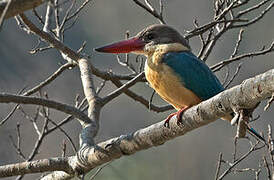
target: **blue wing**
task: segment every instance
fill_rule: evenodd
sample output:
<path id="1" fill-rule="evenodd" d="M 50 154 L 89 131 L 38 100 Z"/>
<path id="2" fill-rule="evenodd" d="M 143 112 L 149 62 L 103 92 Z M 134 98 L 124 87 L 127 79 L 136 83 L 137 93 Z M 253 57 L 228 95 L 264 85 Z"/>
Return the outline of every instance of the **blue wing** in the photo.
<path id="1" fill-rule="evenodd" d="M 169 66 L 180 78 L 185 87 L 193 92 L 200 98 L 203 100 L 209 99 L 210 98 L 224 90 L 223 86 L 214 74 L 204 62 L 198 59 L 195 55 L 190 52 L 171 52 L 164 55 L 162 62 Z"/>

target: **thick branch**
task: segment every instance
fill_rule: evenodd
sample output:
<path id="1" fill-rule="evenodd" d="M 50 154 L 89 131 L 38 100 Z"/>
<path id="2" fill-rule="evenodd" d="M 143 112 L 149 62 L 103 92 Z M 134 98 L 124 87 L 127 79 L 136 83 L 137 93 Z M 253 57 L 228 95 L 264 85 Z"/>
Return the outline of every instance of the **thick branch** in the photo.
<path id="1" fill-rule="evenodd" d="M 79 59 L 78 61 L 81 74 L 81 78 L 83 86 L 84 93 L 86 98 L 88 102 L 89 107 L 88 111 L 88 115 L 91 120 L 88 124 L 82 125 L 83 130 L 82 131 L 80 137 L 80 144 L 82 147 L 82 143 L 83 143 L 87 145 L 92 146 L 94 145 L 93 139 L 97 134 L 99 127 L 99 118 L 101 107 L 99 102 L 99 98 L 96 93 L 95 90 L 91 68 L 91 65 L 88 60 L 84 59 Z"/>
<path id="2" fill-rule="evenodd" d="M 25 11 L 32 9 L 40 5 L 46 1 L 44 0 L 12 0 L 12 1 L 8 9 L 4 18 L 6 19 L 14 16 L 24 12 Z M 1 0 L 0 3 L 0 14 L 2 14 L 5 8 L 8 3 L 8 1 L 6 0 Z"/>
<path id="3" fill-rule="evenodd" d="M 31 173 L 45 172 L 48 171 L 61 170 L 69 172 L 73 172 L 72 171 L 68 165 L 68 158 L 50 158 L 52 159 L 34 160 L 36 161 L 26 162 L 20 163 L 3 166 L 0 166 L 0 177 L 4 177 L 13 176 Z"/>
<path id="4" fill-rule="evenodd" d="M 88 146 L 83 152 L 82 150 L 81 158 L 86 160 L 85 167 L 82 166 L 82 173 L 87 172 L 100 165 L 118 158 L 125 155 L 129 155 L 142 150 L 163 144 L 167 141 L 179 136 L 181 136 L 193 130 L 210 123 L 232 111 L 232 107 L 245 108 L 249 109 L 255 107 L 257 103 L 267 98 L 271 97 L 274 91 L 274 69 L 272 69 L 263 74 L 257 76 L 244 81 L 241 85 L 236 86 L 219 94 L 214 97 L 195 106 L 187 110 L 182 117 L 183 126 L 181 127 L 177 126 L 176 119 L 172 119 L 170 122 L 170 129 L 164 127 L 164 121 L 152 125 L 148 127 L 126 135 L 114 138 L 98 144 L 97 146 L 89 148 Z M 63 179 L 73 175 L 59 172 L 56 172 L 54 179 Z M 70 169 L 76 169 L 77 159 L 74 155 L 68 162 L 72 168 Z M 2 177 L 5 173 L 0 171 Z M 4 165 L 0 169 L 4 170 Z M 58 177 L 58 174 L 63 177 Z M 14 171 L 18 172 L 15 168 Z M 47 179 L 48 175 L 44 178 Z"/>

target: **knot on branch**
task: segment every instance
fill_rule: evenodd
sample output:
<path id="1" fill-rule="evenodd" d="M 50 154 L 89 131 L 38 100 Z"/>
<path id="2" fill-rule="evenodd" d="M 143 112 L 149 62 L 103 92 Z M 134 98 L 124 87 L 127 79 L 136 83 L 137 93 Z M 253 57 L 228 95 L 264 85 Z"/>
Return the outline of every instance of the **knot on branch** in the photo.
<path id="1" fill-rule="evenodd" d="M 130 150 L 133 149 L 129 147 L 130 143 L 127 142 L 131 142 L 133 139 L 133 133 L 130 134 L 126 135 L 121 135 L 120 137 L 112 139 L 110 142 L 111 143 L 107 143 L 104 148 L 109 152 L 116 152 L 118 154 L 125 155 L 129 155 L 134 153 L 134 152 Z"/>
<path id="2" fill-rule="evenodd" d="M 89 170 L 91 168 L 87 168 L 89 167 L 88 159 L 88 155 L 93 148 L 92 148 L 87 145 L 82 145 L 82 146 L 79 150 L 76 155 L 76 158 L 74 160 L 75 162 L 71 164 L 73 164 L 73 168 L 74 172 L 77 176 L 79 176 L 83 174 Z"/>

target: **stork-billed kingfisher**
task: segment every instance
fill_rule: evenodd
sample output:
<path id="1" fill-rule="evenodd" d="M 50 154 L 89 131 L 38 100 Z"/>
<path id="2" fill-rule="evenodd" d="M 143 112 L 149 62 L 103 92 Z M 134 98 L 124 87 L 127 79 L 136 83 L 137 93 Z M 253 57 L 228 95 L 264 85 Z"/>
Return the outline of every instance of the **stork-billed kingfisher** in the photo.
<path id="1" fill-rule="evenodd" d="M 187 109 L 201 102 L 210 98 L 223 91 L 224 88 L 218 79 L 207 65 L 193 54 L 187 40 L 177 31 L 172 27 L 165 25 L 155 24 L 146 28 L 133 37 L 129 39 L 94 49 L 99 52 L 112 53 L 130 53 L 141 54 L 147 56 L 145 67 L 145 75 L 152 88 L 166 101 L 172 105 L 178 111 L 169 115 L 165 122 L 165 126 L 169 126 L 169 121 L 173 115 L 177 115 L 177 124 L 180 124 L 182 113 Z M 253 128 L 247 127 L 250 133 L 262 139 L 263 139 Z M 231 121 L 233 116 L 228 114 L 224 119 Z"/>

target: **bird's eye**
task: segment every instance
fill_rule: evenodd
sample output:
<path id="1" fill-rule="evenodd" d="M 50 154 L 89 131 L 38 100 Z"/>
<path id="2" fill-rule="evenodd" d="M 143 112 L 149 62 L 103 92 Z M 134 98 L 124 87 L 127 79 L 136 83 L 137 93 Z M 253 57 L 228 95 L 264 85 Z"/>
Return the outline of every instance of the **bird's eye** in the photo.
<path id="1" fill-rule="evenodd" d="M 151 33 L 147 35 L 146 38 L 147 40 L 151 40 L 155 38 L 154 34 Z"/>

